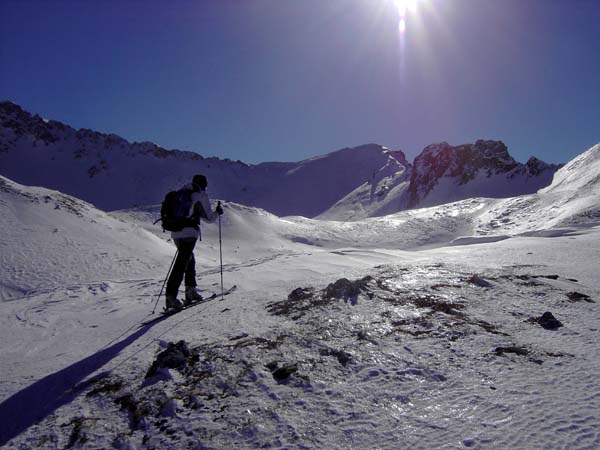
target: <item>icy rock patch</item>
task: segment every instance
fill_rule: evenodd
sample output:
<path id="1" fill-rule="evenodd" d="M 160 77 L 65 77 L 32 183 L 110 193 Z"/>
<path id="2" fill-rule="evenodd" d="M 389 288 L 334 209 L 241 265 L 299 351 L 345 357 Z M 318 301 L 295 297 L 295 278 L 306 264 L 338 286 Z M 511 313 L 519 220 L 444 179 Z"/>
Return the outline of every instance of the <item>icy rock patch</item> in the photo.
<path id="1" fill-rule="evenodd" d="M 145 378 L 150 378 L 155 376 L 159 373 L 161 369 L 175 369 L 182 370 L 191 365 L 198 360 L 198 354 L 189 349 L 188 344 L 184 341 L 180 341 L 175 344 L 173 343 L 169 343 L 166 349 L 160 353 L 159 353 L 146 374 Z"/>
<path id="2" fill-rule="evenodd" d="M 271 303 L 267 309 L 274 315 L 281 315 L 292 316 L 294 320 L 302 317 L 309 309 L 327 306 L 337 300 L 341 300 L 355 304 L 358 300 L 359 295 L 366 294 L 372 299 L 372 294 L 369 289 L 370 285 L 375 282 L 374 278 L 370 276 L 366 276 L 358 280 L 352 281 L 345 278 L 339 279 L 333 283 L 329 284 L 326 288 L 319 291 L 312 287 L 300 287 L 293 290 L 288 296 L 287 301 Z"/>
<path id="3" fill-rule="evenodd" d="M 342 299 L 346 301 L 351 300 L 355 300 L 359 295 L 367 290 L 368 286 L 374 279 L 370 275 L 363 278 L 352 282 L 345 278 L 342 278 L 333 283 L 328 285 L 323 293 L 323 298 L 328 299 Z"/>

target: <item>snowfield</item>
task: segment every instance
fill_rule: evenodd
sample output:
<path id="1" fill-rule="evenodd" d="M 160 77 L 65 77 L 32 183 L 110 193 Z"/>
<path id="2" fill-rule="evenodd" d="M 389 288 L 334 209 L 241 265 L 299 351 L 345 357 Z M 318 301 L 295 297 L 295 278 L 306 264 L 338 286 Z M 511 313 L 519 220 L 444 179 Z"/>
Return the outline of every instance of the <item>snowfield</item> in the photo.
<path id="1" fill-rule="evenodd" d="M 600 188 L 600 146 L 595 146 L 558 171 L 553 184 L 537 194 L 507 199 L 478 198 L 353 222 L 342 222 L 275 216 L 259 209 L 228 203 L 222 220 L 225 286 L 239 286 L 230 296 L 205 302 L 147 326 L 139 324 L 149 318 L 175 250 L 166 234 L 153 224 L 158 207 L 106 213 L 72 197 L 42 188 L 26 187 L 0 177 L 1 256 L 0 349 L 0 444 L 9 449 L 220 449 L 245 448 L 336 449 L 459 448 L 600 449 L 600 351 L 597 344 L 600 328 Z M 199 282 L 205 293 L 220 292 L 218 225 L 206 224 L 196 252 Z"/>

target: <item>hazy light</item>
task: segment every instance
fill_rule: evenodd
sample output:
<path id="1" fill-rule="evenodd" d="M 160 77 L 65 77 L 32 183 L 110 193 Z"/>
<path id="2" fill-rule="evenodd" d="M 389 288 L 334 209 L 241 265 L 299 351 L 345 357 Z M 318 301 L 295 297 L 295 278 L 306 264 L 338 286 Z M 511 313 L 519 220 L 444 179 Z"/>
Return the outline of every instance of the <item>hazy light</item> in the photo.
<path id="1" fill-rule="evenodd" d="M 396 4 L 397 4 L 400 17 L 403 18 L 406 16 L 407 12 L 416 12 L 417 8 L 418 0 L 395 0 Z"/>
<path id="2" fill-rule="evenodd" d="M 398 11 L 399 19 L 398 25 L 399 47 L 399 69 L 401 81 L 405 79 L 406 52 L 407 27 L 408 28 L 407 22 L 410 18 L 411 15 L 416 15 L 418 6 L 419 0 L 392 0 Z"/>
<path id="3" fill-rule="evenodd" d="M 398 9 L 399 19 L 399 32 L 402 34 L 406 33 L 407 23 L 406 25 L 407 17 L 408 13 L 416 13 L 417 10 L 418 0 L 394 0 L 395 3 Z"/>

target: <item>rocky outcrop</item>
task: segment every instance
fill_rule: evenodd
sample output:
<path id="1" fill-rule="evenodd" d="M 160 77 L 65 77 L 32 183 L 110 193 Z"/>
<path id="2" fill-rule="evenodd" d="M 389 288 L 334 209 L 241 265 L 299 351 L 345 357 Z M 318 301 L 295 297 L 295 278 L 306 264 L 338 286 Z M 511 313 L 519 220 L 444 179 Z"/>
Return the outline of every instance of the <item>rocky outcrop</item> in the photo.
<path id="1" fill-rule="evenodd" d="M 443 181 L 447 182 L 443 188 L 462 187 L 453 191 L 472 192 L 473 196 L 501 197 L 533 193 L 549 184 L 554 173 L 560 166 L 545 163 L 534 157 L 530 158 L 526 164 L 519 163 L 513 159 L 504 143 L 500 141 L 477 140 L 475 144 L 467 144 L 452 146 L 445 142 L 430 145 L 415 159 L 409 187 L 406 194 L 408 208 L 443 203 L 435 200 L 425 202 Z M 459 200 L 466 197 L 452 198 L 451 192 L 445 195 L 438 193 L 438 198 L 450 201 Z"/>

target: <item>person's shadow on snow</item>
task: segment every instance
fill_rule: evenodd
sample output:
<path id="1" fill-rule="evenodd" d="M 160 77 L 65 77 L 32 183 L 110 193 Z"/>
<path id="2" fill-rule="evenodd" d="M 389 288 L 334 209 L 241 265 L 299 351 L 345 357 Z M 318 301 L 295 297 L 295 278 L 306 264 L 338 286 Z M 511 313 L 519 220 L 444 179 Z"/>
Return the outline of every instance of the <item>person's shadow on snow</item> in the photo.
<path id="1" fill-rule="evenodd" d="M 43 378 L 8 398 L 0 404 L 0 447 L 33 425 L 46 417 L 62 406 L 71 402 L 88 385 L 90 381 L 77 385 L 83 380 L 113 359 L 123 350 L 147 332 L 154 325 L 161 321 L 157 321 L 144 326 L 134 333 L 86 358 Z"/>

